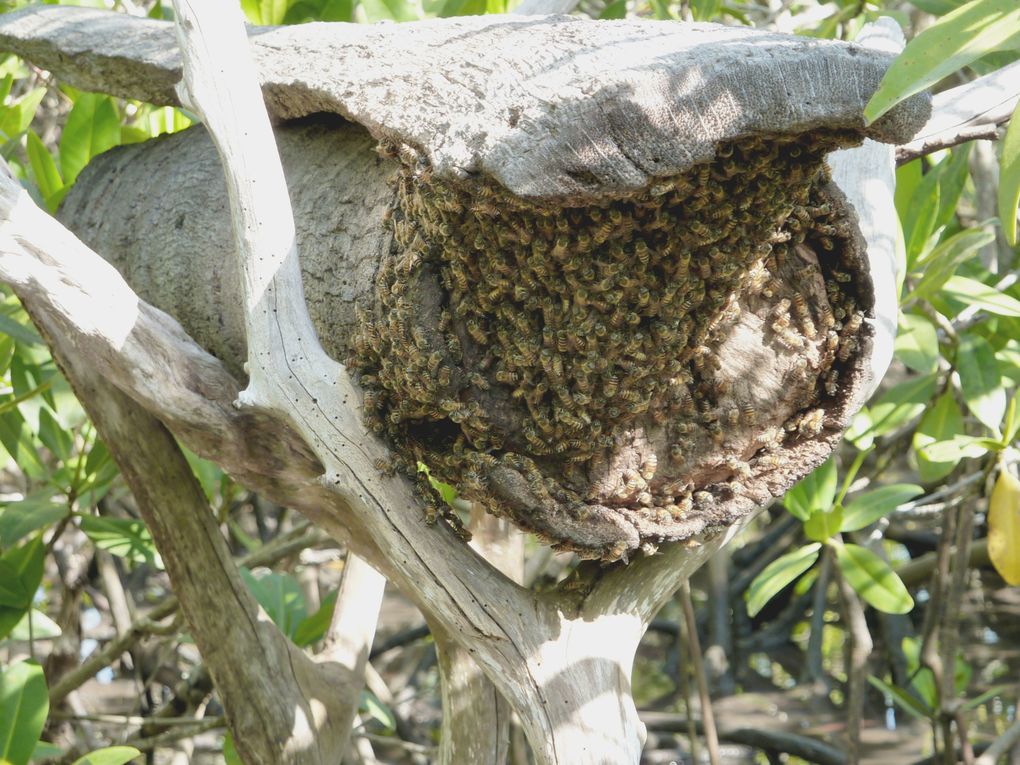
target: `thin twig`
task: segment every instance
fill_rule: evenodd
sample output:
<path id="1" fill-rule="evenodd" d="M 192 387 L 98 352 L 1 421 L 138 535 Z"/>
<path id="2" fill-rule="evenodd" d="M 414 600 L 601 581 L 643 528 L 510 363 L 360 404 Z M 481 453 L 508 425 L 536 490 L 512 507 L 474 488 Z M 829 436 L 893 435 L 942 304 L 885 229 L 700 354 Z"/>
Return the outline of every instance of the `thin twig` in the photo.
<path id="1" fill-rule="evenodd" d="M 720 761 L 718 738 L 706 676 L 698 637 L 696 617 L 694 611 L 689 581 L 685 579 L 680 589 L 680 598 L 684 613 L 689 647 L 688 655 L 694 671 L 700 697 L 705 739 L 711 765 L 719 765 Z"/>
<path id="2" fill-rule="evenodd" d="M 975 760 L 974 765 L 994 765 L 1015 746 L 1020 745 L 1020 719 L 1018 719 L 1000 735 L 996 738 L 980 757 Z"/>

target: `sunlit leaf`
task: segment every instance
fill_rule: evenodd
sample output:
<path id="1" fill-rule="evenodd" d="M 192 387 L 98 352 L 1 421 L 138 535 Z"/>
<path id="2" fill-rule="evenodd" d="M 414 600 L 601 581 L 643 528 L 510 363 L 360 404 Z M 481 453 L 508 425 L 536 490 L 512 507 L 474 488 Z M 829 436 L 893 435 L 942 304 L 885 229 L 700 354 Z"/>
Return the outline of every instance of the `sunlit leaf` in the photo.
<path id="1" fill-rule="evenodd" d="M 387 732 L 391 732 L 395 731 L 396 725 L 395 717 L 390 709 L 377 698 L 371 691 L 363 690 L 361 694 L 359 709 L 371 718 L 383 725 Z"/>
<path id="2" fill-rule="evenodd" d="M 922 254 L 934 230 L 940 209 L 940 187 L 938 174 L 933 171 L 923 176 L 915 191 L 905 216 L 901 219 L 908 267 L 912 268 L 914 263 Z"/>
<path id="3" fill-rule="evenodd" d="M 1014 111 L 1006 133 L 1002 140 L 1000 162 L 1000 176 L 998 194 L 998 211 L 1003 230 L 1010 245 L 1015 246 L 1017 242 L 1017 228 L 1016 223 L 1018 202 L 1020 202 L 1020 103 Z"/>
<path id="4" fill-rule="evenodd" d="M 936 328 L 927 318 L 914 314 L 905 314 L 901 317 L 895 344 L 895 356 L 909 368 L 921 373 L 933 372 L 937 367 L 939 356 L 939 349 Z"/>
<path id="5" fill-rule="evenodd" d="M 69 513 L 67 505 L 54 501 L 52 489 L 41 489 L 20 500 L 6 505 L 0 512 L 0 548 L 10 547 L 33 532 L 59 520 Z"/>
<path id="6" fill-rule="evenodd" d="M 945 283 L 942 290 L 945 295 L 993 314 L 1012 317 L 1020 317 L 1020 301 L 994 288 L 973 279 L 956 275 L 949 278 Z"/>
<path id="7" fill-rule="evenodd" d="M 53 157 L 35 132 L 31 131 L 27 134 L 26 145 L 26 151 L 32 173 L 32 177 L 42 196 L 49 206 L 50 198 L 55 198 L 56 194 L 61 190 L 64 184 Z M 55 207 L 50 205 L 50 212 L 55 211 Z"/>
<path id="8" fill-rule="evenodd" d="M 947 391 L 936 401 L 935 405 L 926 411 L 914 433 L 912 444 L 917 453 L 919 478 L 922 482 L 929 483 L 940 480 L 949 474 L 960 461 L 956 458 L 950 458 L 942 461 L 934 460 L 922 450 L 929 445 L 939 441 L 946 441 L 963 434 L 963 418 L 962 413 L 951 391 Z"/>
<path id="9" fill-rule="evenodd" d="M 995 439 L 964 435 L 957 435 L 947 440 L 934 442 L 924 447 L 921 451 L 928 459 L 937 462 L 958 461 L 965 458 L 976 458 L 999 448 L 999 442 Z"/>
<path id="10" fill-rule="evenodd" d="M 979 421 L 995 433 L 999 433 L 1007 402 L 1006 391 L 1001 385 L 1001 377 L 994 352 L 989 344 L 983 337 L 968 333 L 961 337 L 957 351 L 956 366 L 960 379 L 962 394 L 968 408 Z"/>
<path id="11" fill-rule="evenodd" d="M 81 529 L 93 542 L 96 546 L 109 552 L 114 555 L 141 563 L 146 562 L 156 564 L 156 550 L 150 534 L 142 521 L 136 520 L 85 515 L 81 517 L 80 523 Z"/>
<path id="12" fill-rule="evenodd" d="M 123 765 L 140 756 L 141 752 L 136 748 L 129 746 L 114 746 L 93 751 L 76 760 L 73 765 Z"/>
<path id="13" fill-rule="evenodd" d="M 804 524 L 804 531 L 808 539 L 819 542 L 823 542 L 838 533 L 843 522 L 843 510 L 841 506 L 836 505 L 828 510 L 815 510 Z"/>
<path id="14" fill-rule="evenodd" d="M 831 506 L 836 494 L 837 484 L 837 475 L 835 461 L 830 458 L 790 489 L 783 498 L 783 502 L 789 512 L 802 521 L 807 521 L 811 514 L 818 510 L 828 510 Z"/>
<path id="15" fill-rule="evenodd" d="M 920 262 L 915 267 L 920 274 L 915 287 L 907 296 L 906 300 L 928 299 L 939 291 L 954 273 L 959 265 L 995 239 L 994 231 L 987 227 L 975 227 L 960 231 L 939 244 Z"/>
<path id="16" fill-rule="evenodd" d="M 1014 475 L 1004 468 L 999 474 L 990 498 L 987 520 L 988 526 L 988 551 L 990 560 L 1004 580 L 1011 585 L 1020 585 L 1020 483 Z"/>
<path id="17" fill-rule="evenodd" d="M 821 544 L 816 542 L 804 546 L 773 561 L 755 578 L 748 589 L 747 604 L 748 614 L 753 617 L 774 597 L 811 567 L 818 558 Z"/>
<path id="18" fill-rule="evenodd" d="M 922 487 L 912 484 L 892 484 L 869 491 L 859 493 L 844 507 L 842 524 L 839 530 L 844 532 L 855 531 L 866 527 L 893 511 L 899 506 L 924 493 Z"/>
<path id="19" fill-rule="evenodd" d="M 876 436 L 885 434 L 896 430 L 922 414 L 934 393 L 936 384 L 936 374 L 929 374 L 912 378 L 901 383 L 886 391 L 869 408 L 869 414 L 872 421 L 871 433 Z"/>
<path id="20" fill-rule="evenodd" d="M 60 141 L 60 163 L 66 185 L 71 185 L 91 158 L 117 145 L 120 138 L 120 119 L 115 103 L 111 97 L 92 93 L 80 93 L 76 99 L 75 104 L 67 118 Z"/>
<path id="21" fill-rule="evenodd" d="M 913 607 L 913 601 L 903 583 L 886 562 L 867 549 L 853 544 L 843 544 L 836 547 L 836 558 L 841 572 L 849 584 L 868 604 L 885 613 L 901 614 L 908 613 Z"/>
<path id="22" fill-rule="evenodd" d="M 930 720 L 934 715 L 934 711 L 928 707 L 920 700 L 907 691 L 896 686 L 891 685 L 871 674 L 868 678 L 871 685 L 889 696 L 896 705 L 917 719 L 922 720 Z"/>
<path id="23" fill-rule="evenodd" d="M 330 625 L 334 610 L 337 593 L 334 589 L 323 601 L 319 609 L 299 622 L 294 632 L 293 641 L 298 647 L 304 647 L 317 642 L 322 639 Z"/>
<path id="24" fill-rule="evenodd" d="M 58 624 L 37 608 L 31 608 L 14 627 L 9 636 L 13 640 L 27 641 L 31 638 L 35 640 L 56 638 L 63 634 Z M 29 624 L 31 620 L 31 629 Z"/>
<path id="25" fill-rule="evenodd" d="M 298 583 L 293 576 L 269 571 L 260 571 L 253 573 L 242 567 L 241 575 L 258 602 L 281 631 L 293 640 L 298 625 L 307 617 L 307 608 L 304 596 Z"/>
<path id="26" fill-rule="evenodd" d="M 48 692 L 42 668 L 36 662 L 22 661 L 4 668 L 0 674 L 0 763 L 7 765 L 26 765 L 32 754 L 44 725 L 49 709 Z"/>
<path id="27" fill-rule="evenodd" d="M 1016 46 L 1020 41 L 1020 9 L 1014 0 L 974 0 L 947 14 L 912 39 L 883 77 L 879 87 L 865 109 L 864 116 L 870 124 L 900 101 L 925 89 L 987 53 Z"/>

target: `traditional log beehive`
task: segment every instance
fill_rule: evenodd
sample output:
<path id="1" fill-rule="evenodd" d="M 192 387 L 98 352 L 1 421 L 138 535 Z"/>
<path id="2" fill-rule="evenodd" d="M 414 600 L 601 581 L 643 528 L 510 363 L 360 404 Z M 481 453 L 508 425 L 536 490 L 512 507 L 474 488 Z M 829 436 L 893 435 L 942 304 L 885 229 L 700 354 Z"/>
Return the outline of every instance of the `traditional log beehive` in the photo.
<path id="1" fill-rule="evenodd" d="M 798 445 L 841 433 L 840 376 L 852 375 L 853 361 L 867 346 L 871 294 L 861 287 L 861 252 L 846 206 L 829 182 L 823 155 L 856 136 L 822 131 L 797 137 L 754 138 L 719 145 L 716 158 L 638 192 L 583 207 L 521 200 L 492 183 L 457 183 L 436 178 L 426 166 L 402 168 L 393 216 L 394 247 L 378 273 L 374 304 L 363 316 L 347 363 L 362 373 L 367 415 L 377 430 L 389 436 L 411 472 L 421 461 L 471 498 L 566 547 L 613 558 L 636 546 L 686 538 L 710 526 L 727 524 L 770 495 L 767 477 L 789 466 Z"/>
<path id="2" fill-rule="evenodd" d="M 783 490 L 830 454 L 868 382 L 874 287 L 853 211 L 829 178 L 824 155 L 869 137 L 889 142 L 907 141 L 928 115 L 926 96 L 915 97 L 867 127 L 860 117 L 893 56 L 838 43 L 713 26 L 632 21 L 601 24 L 567 17 L 436 20 L 425 24 L 366 27 L 328 24 L 261 31 L 254 37 L 267 103 L 280 121 L 328 111 L 365 127 L 389 159 L 370 169 L 365 159 L 330 154 L 339 145 L 317 138 L 324 157 L 296 157 L 309 175 L 291 186 L 296 205 L 316 210 L 347 238 L 347 252 L 334 253 L 322 229 L 297 217 L 313 315 L 325 345 L 355 368 L 365 393 L 366 418 L 388 437 L 403 468 L 425 463 L 432 474 L 547 540 L 590 557 L 622 557 L 730 524 Z M 117 21 L 131 25 L 130 34 L 112 35 L 98 54 L 60 25 L 73 16 L 40 10 L 3 17 L 0 43 L 59 71 L 70 48 L 91 64 L 65 73 L 73 83 L 172 104 L 176 76 L 172 30 L 155 22 Z M 208 277 L 183 232 L 217 227 L 202 221 L 217 190 L 205 191 L 205 201 L 186 206 L 174 188 L 129 192 L 160 206 L 168 194 L 176 210 L 172 232 L 158 214 L 113 228 L 103 212 L 107 199 L 69 197 L 67 217 L 128 271 L 169 256 Z M 145 285 L 143 295 L 174 310 L 201 342 L 236 364 L 238 325 L 227 287 L 202 306 L 200 289 Z M 175 150 L 188 163 L 206 149 L 187 137 L 114 156 L 82 177 L 165 178 L 156 166 Z M 358 163 L 362 186 L 341 195 L 323 184 L 330 163 Z M 323 288 L 323 260 L 351 262 L 356 282 Z M 366 223 L 364 209 L 333 211 L 359 193 L 388 209 Z M 340 151 L 366 151 L 366 141 L 348 139 Z"/>

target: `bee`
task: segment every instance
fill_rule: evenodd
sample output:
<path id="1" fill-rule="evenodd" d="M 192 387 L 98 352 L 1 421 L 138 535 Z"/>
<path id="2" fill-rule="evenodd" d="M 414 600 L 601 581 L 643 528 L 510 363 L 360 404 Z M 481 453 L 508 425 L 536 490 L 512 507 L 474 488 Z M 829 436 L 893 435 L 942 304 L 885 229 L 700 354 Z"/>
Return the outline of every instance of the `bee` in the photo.
<path id="1" fill-rule="evenodd" d="M 635 255 L 642 266 L 647 266 L 650 258 L 650 251 L 646 242 L 639 238 L 635 243 Z"/>
<path id="2" fill-rule="evenodd" d="M 477 320 L 473 318 L 469 318 L 466 323 L 466 328 L 468 333 L 474 341 L 481 345 L 487 344 L 488 339 L 486 334 Z"/>
<path id="3" fill-rule="evenodd" d="M 817 436 L 822 431 L 824 423 L 824 412 L 821 408 L 816 408 L 805 414 L 800 420 L 797 427 L 798 432 L 803 435 L 809 437 Z"/>
<path id="4" fill-rule="evenodd" d="M 838 370 L 832 369 L 825 375 L 824 385 L 826 392 L 829 396 L 835 396 L 838 391 Z"/>
<path id="5" fill-rule="evenodd" d="M 837 356 L 840 362 L 846 362 L 852 354 L 858 350 L 858 341 L 854 338 L 848 338 L 847 340 L 843 341 L 839 348 Z"/>

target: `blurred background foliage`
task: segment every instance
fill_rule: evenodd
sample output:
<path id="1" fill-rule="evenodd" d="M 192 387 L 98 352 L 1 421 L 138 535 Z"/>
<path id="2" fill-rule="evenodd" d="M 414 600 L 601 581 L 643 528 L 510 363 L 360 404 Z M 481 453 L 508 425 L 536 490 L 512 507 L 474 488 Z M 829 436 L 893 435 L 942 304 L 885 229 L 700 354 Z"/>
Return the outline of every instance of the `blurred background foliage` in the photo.
<path id="1" fill-rule="evenodd" d="M 1004 732 L 1016 730 L 1020 671 L 1020 498 L 1015 441 L 1020 425 L 1020 288 L 1016 258 L 1016 207 L 1020 189 L 1020 134 L 1003 128 L 999 142 L 970 142 L 901 164 L 895 201 L 901 228 L 901 312 L 894 364 L 881 388 L 857 417 L 835 456 L 766 511 L 653 622 L 636 663 L 634 693 L 650 729 L 646 762 L 707 761 L 694 721 L 704 719 L 709 700 L 692 689 L 705 678 L 727 762 L 803 762 L 740 732 L 757 726 L 838 742 L 849 719 L 862 718 L 864 762 L 966 762 Z M 181 620 L 157 551 L 108 455 L 16 297 L 3 287 L 0 309 L 0 762 L 237 762 L 214 690 Z M 819 37 L 852 39 L 866 22 L 887 14 L 903 27 L 911 44 L 868 109 L 872 119 L 911 91 L 964 84 L 1020 59 L 1020 12 L 1014 0 L 582 0 L 576 13 L 603 19 L 635 17 L 747 25 Z M 184 129 L 193 122 L 186 112 L 76 90 L 10 55 L 0 62 L 0 142 L 4 158 L 40 204 L 53 212 L 90 158 L 112 147 Z M 256 599 L 297 646 L 315 648 L 328 626 L 345 552 L 297 516 L 237 486 L 213 464 L 189 457 Z M 420 614 L 396 593 L 389 593 L 377 636 L 351 756 L 353 762 L 427 763 L 434 751 L 439 711 L 436 657 Z M 240 0 L 251 24 L 290 24 L 321 20 L 365 23 L 508 12 L 514 0 Z M 566 578 L 575 562 L 529 541 L 526 577 L 536 588 Z M 169 4 L 158 0 L 62 2 L 172 19 Z M 514 735 L 514 763 L 528 762 L 521 735 Z M 1014 747 L 1001 762 L 1020 763 L 1020 748 Z M 29 3 L 4 2 L 4 13 Z"/>

